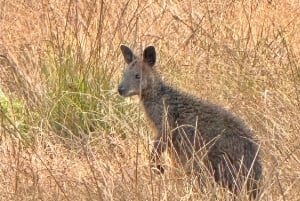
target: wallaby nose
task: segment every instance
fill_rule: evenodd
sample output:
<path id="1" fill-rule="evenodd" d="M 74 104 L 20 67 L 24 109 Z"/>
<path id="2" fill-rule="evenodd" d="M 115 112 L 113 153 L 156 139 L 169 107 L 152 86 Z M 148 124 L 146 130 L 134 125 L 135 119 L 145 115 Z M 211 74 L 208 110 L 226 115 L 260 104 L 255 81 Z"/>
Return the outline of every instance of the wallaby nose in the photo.
<path id="1" fill-rule="evenodd" d="M 118 87 L 118 91 L 120 95 L 124 95 L 123 94 L 125 90 L 125 87 L 121 85 Z"/>

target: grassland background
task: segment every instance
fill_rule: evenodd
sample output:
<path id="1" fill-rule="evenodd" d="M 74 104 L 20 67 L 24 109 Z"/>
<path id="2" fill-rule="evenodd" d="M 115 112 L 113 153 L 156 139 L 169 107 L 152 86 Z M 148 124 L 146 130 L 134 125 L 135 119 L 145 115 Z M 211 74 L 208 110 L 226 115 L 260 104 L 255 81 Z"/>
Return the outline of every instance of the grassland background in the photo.
<path id="1" fill-rule="evenodd" d="M 89 0 L 85 1 L 49 0 L 36 1 L 24 0 L 0 0 L 0 130 L 0 200 L 232 200 L 230 193 L 211 182 L 210 187 L 204 193 L 188 178 L 174 170 L 172 165 L 166 160 L 167 172 L 164 176 L 153 175 L 149 168 L 149 153 L 152 131 L 145 120 L 136 98 L 124 99 L 117 94 L 116 89 L 125 65 L 118 46 L 124 43 L 139 51 L 148 44 L 155 45 L 158 55 L 157 67 L 162 73 L 165 80 L 176 87 L 208 100 L 222 105 L 244 118 L 255 131 L 260 142 L 264 168 L 262 190 L 257 200 L 300 200 L 300 66 L 300 1 L 285 0 L 251 1 L 198 1 L 194 0 L 182 1 L 121 1 Z M 246 195 L 241 195 L 240 200 L 247 200 Z"/>

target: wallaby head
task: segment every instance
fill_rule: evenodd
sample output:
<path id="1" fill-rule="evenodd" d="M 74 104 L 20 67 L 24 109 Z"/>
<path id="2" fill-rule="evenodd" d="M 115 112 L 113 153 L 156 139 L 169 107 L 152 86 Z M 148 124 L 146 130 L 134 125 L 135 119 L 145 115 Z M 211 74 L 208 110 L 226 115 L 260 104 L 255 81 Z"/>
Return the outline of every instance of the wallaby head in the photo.
<path id="1" fill-rule="evenodd" d="M 156 52 L 154 46 L 149 46 L 144 49 L 142 58 L 137 57 L 130 48 L 124 45 L 121 45 L 120 48 L 124 57 L 125 61 L 128 65 L 124 72 L 122 81 L 118 87 L 118 91 L 122 96 L 126 97 L 136 95 L 142 95 L 145 90 L 149 89 L 154 81 L 155 77 L 154 67 L 156 60 Z"/>

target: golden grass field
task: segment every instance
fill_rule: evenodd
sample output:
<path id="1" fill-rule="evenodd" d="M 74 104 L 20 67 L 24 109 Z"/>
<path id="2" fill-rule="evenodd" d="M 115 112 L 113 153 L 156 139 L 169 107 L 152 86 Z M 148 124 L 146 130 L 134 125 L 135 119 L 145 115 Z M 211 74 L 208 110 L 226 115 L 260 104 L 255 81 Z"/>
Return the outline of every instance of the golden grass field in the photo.
<path id="1" fill-rule="evenodd" d="M 124 99 L 117 94 L 117 88 L 125 63 L 119 49 L 120 44 L 126 44 L 139 51 L 149 44 L 155 45 L 158 53 L 158 68 L 167 82 L 194 95 L 222 105 L 244 118 L 254 130 L 261 144 L 263 167 L 262 189 L 257 200 L 276 201 L 300 201 L 300 20 L 300 2 L 295 0 L 237 1 L 222 0 L 204 1 L 144 1 L 134 0 L 116 1 L 92 0 L 82 1 L 50 0 L 46 1 L 12 0 L 0 0 L 0 130 L 0 200 L 210 200 L 233 200 L 230 192 L 211 181 L 206 190 L 202 192 L 193 181 L 172 166 L 166 157 L 167 174 L 159 176 L 152 173 L 149 164 L 149 150 L 151 146 L 152 129 L 147 124 L 137 98 Z M 247 200 L 247 195 L 242 194 L 237 200 Z"/>

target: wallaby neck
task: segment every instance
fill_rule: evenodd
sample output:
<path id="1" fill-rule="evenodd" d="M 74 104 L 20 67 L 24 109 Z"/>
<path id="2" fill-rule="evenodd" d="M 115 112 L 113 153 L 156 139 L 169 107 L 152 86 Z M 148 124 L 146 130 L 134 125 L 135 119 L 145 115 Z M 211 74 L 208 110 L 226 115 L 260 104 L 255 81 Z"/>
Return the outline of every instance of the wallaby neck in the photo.
<path id="1" fill-rule="evenodd" d="M 163 101 L 162 100 L 163 97 L 172 87 L 165 83 L 161 80 L 160 80 L 154 85 L 152 85 L 152 87 L 148 89 L 143 91 L 141 97 L 142 102 L 155 102 L 159 103 Z"/>

